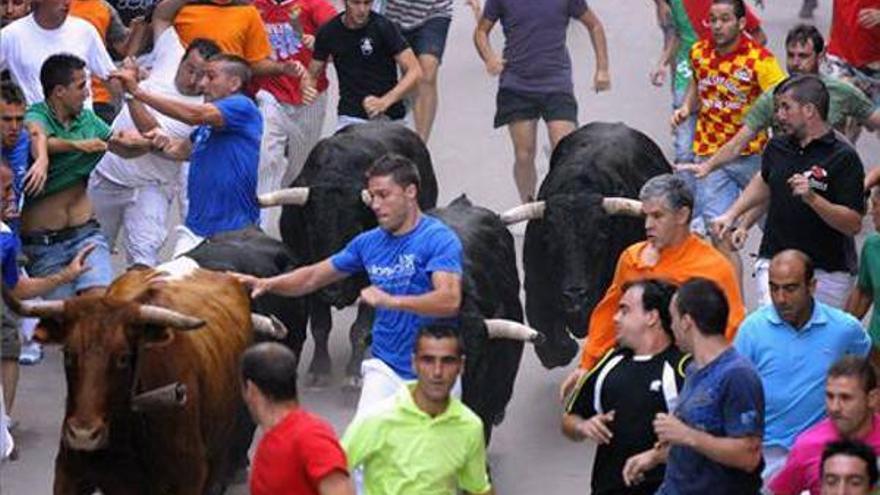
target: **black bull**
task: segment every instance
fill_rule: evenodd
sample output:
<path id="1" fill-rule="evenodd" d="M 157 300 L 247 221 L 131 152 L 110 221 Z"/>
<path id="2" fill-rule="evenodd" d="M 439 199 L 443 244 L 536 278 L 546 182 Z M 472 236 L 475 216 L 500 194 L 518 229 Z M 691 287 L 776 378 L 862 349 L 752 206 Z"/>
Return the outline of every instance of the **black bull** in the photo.
<path id="1" fill-rule="evenodd" d="M 385 123 L 370 123 L 351 126 L 330 137 L 321 140 L 310 153 L 302 171 L 291 187 L 308 188 L 308 199 L 303 205 L 285 205 L 280 222 L 281 237 L 297 258 L 308 264 L 320 261 L 335 253 L 358 234 L 377 225 L 374 214 L 363 202 L 361 193 L 366 187 L 365 172 L 376 159 L 388 153 L 396 153 L 411 159 L 417 166 L 421 179 L 418 198 L 420 207 L 427 210 L 436 206 L 437 186 L 430 155 L 417 134 L 397 124 Z M 309 369 L 312 380 L 320 383 L 326 380 L 332 367 L 328 347 L 329 332 L 332 327 L 330 305 L 340 308 L 353 304 L 360 291 L 369 284 L 365 276 L 355 276 L 330 286 L 308 298 L 308 317 L 315 342 L 314 353 Z M 362 304 L 350 333 L 352 354 L 346 367 L 347 376 L 358 377 L 372 318 L 372 309 Z"/>
<path id="2" fill-rule="evenodd" d="M 460 313 L 460 328 L 466 356 L 465 367 L 462 379 L 463 401 L 482 418 L 487 442 L 491 434 L 492 426 L 500 424 L 507 404 L 510 400 L 524 345 L 522 341 L 501 338 L 489 339 L 484 319 L 497 318 L 523 322 L 523 312 L 519 297 L 520 283 L 518 275 L 513 237 L 496 213 L 484 208 L 473 206 L 463 195 L 447 207 L 433 210 L 428 213 L 438 218 L 455 231 L 462 243 L 463 253 L 462 301 Z"/>
<path id="3" fill-rule="evenodd" d="M 551 156 L 550 169 L 539 190 L 538 198 L 543 208 L 543 217 L 536 216 L 528 222 L 523 249 L 527 314 L 530 325 L 546 336 L 546 342 L 535 349 L 544 367 L 551 368 L 568 364 L 578 351 L 578 345 L 571 335 L 581 338 L 586 335 L 588 318 L 610 284 L 619 255 L 626 247 L 645 238 L 643 219 L 609 214 L 602 207 L 603 198 L 614 197 L 637 198 L 640 188 L 650 177 L 671 172 L 671 167 L 656 144 L 647 136 L 622 124 L 590 123 L 561 140 Z"/>

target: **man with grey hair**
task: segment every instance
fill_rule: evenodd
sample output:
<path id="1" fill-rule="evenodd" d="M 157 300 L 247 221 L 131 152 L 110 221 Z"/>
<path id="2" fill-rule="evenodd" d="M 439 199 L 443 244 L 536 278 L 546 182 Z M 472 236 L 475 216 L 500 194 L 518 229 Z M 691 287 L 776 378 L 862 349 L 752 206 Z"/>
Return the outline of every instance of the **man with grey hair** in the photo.
<path id="1" fill-rule="evenodd" d="M 616 339 L 613 320 L 623 294 L 623 286 L 635 280 L 654 278 L 681 284 L 693 277 L 703 277 L 714 281 L 722 288 L 729 303 L 730 309 L 725 335 L 731 341 L 745 312 L 736 275 L 730 261 L 712 245 L 691 232 L 689 227 L 694 203 L 693 194 L 683 178 L 668 173 L 652 178 L 644 184 L 640 192 L 645 218 L 646 240 L 631 245 L 621 253 L 613 279 L 603 298 L 595 307 L 589 321 L 588 336 L 579 365 L 563 382 L 560 395 L 563 400 L 577 380 L 592 369 L 614 344 Z"/>

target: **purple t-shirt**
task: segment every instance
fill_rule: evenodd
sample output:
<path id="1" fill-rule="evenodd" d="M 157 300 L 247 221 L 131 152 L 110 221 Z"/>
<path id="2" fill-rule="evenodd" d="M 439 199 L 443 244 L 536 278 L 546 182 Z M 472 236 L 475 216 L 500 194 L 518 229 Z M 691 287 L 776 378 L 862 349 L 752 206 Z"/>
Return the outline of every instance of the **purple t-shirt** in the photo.
<path id="1" fill-rule="evenodd" d="M 493 22 L 500 20 L 506 40 L 503 55 L 505 66 L 500 78 L 500 88 L 533 93 L 573 93 L 571 62 L 566 45 L 567 29 L 570 18 L 579 18 L 587 9 L 586 0 L 486 0 L 482 17 Z"/>
<path id="2" fill-rule="evenodd" d="M 840 436 L 830 419 L 825 419 L 798 436 L 781 471 L 771 481 L 769 487 L 772 493 L 776 495 L 798 495 L 804 490 L 809 490 L 811 495 L 819 495 L 821 491 L 820 465 L 823 449 L 828 443 L 839 440 Z M 873 427 L 866 437 L 859 439 L 873 448 L 876 453 L 880 454 L 880 415 L 875 414 L 873 418 Z"/>

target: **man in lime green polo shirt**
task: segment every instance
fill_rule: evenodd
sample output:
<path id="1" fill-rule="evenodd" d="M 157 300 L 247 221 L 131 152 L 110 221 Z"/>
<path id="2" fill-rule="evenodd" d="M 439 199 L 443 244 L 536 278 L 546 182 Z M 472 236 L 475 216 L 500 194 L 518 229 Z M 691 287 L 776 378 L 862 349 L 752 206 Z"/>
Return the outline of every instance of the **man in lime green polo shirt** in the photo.
<path id="1" fill-rule="evenodd" d="M 351 470 L 363 469 L 365 494 L 370 495 L 399 495 L 408 494 L 431 495 L 453 495 L 460 489 L 473 494 L 494 494 L 486 469 L 486 453 L 481 419 L 458 399 L 451 397 L 450 392 L 463 366 L 463 350 L 456 330 L 439 325 L 421 328 L 416 339 L 413 363 L 417 377 L 417 382 L 358 418 L 349 426 L 342 440 Z"/>

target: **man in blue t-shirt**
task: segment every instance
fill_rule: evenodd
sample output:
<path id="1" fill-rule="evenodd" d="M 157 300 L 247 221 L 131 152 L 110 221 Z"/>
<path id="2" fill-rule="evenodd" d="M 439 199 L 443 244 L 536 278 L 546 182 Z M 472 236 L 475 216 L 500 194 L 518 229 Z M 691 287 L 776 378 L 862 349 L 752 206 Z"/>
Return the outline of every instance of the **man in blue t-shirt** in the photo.
<path id="1" fill-rule="evenodd" d="M 362 301 L 376 308 L 372 331 L 372 359 L 365 360 L 362 366 L 363 384 L 358 412 L 375 403 L 396 393 L 406 382 L 416 378 L 411 360 L 417 329 L 442 318 L 457 317 L 461 298 L 462 247 L 457 235 L 439 220 L 422 214 L 417 201 L 420 178 L 415 164 L 403 156 L 388 154 L 377 160 L 367 171 L 368 189 L 371 196 L 371 207 L 380 226 L 362 233 L 336 254 L 320 262 L 274 277 L 262 279 L 246 275 L 237 275 L 241 282 L 251 287 L 253 298 L 268 292 L 294 297 L 305 295 L 359 272 L 366 272 L 372 284 L 360 293 Z"/>
<path id="2" fill-rule="evenodd" d="M 189 139 L 172 138 L 159 129 L 146 133 L 156 147 L 169 158 L 179 161 L 190 160 L 187 189 L 189 204 L 183 228 L 175 250 L 175 255 L 189 250 L 204 240 L 218 234 L 256 227 L 259 222 L 259 211 L 256 190 L 260 146 L 263 124 L 261 115 L 255 102 L 243 93 L 251 78 L 251 70 L 247 62 L 239 57 L 227 54 L 217 54 L 209 59 L 205 72 L 198 85 L 205 97 L 206 103 L 187 103 L 139 88 L 137 77 L 137 67 L 130 66 L 113 74 L 124 81 L 126 90 L 131 96 L 165 115 L 196 127 Z"/>
<path id="3" fill-rule="evenodd" d="M 676 342 L 682 350 L 693 354 L 693 362 L 687 369 L 684 385 L 673 414 L 656 414 L 653 426 L 658 442 L 653 448 L 628 459 L 623 470 L 624 481 L 629 486 L 637 485 L 645 479 L 645 474 L 664 461 L 667 465 L 663 482 L 657 495 L 758 495 L 761 485 L 761 444 L 764 428 L 764 396 L 760 378 L 751 363 L 725 340 L 725 331 L 729 308 L 726 297 L 717 284 L 705 278 L 693 278 L 681 286 L 669 305 Z"/>

